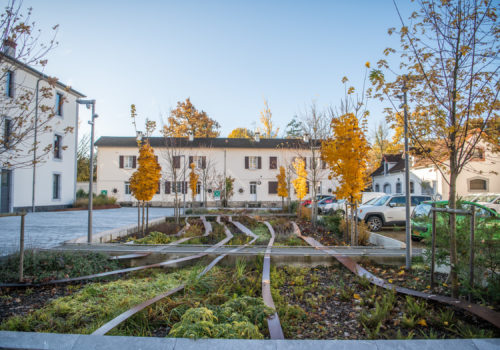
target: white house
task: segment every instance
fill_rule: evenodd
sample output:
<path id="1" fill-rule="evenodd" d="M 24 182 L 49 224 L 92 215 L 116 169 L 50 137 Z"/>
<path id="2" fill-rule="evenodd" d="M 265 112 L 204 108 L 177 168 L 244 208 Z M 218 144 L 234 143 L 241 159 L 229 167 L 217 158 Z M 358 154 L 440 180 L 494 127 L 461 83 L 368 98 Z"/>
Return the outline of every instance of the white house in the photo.
<path id="1" fill-rule="evenodd" d="M 15 59 L 15 47 L 10 47 L 4 43 L 1 55 L 0 108 L 1 143 L 3 158 L 0 159 L 1 181 L 0 192 L 0 212 L 9 212 L 23 210 L 31 211 L 34 206 L 36 211 L 49 210 L 71 206 L 75 199 L 76 175 L 76 154 L 78 135 L 78 106 L 75 100 L 85 96 L 60 82 L 50 85 L 48 76 Z M 33 125 L 35 119 L 40 120 L 49 113 L 56 114 L 48 123 L 38 128 L 34 127 L 24 141 L 25 152 L 24 156 L 29 160 L 32 155 L 36 136 L 38 154 L 44 154 L 43 149 L 51 145 L 50 151 L 34 165 L 32 160 L 20 166 L 13 166 L 7 159 L 10 151 L 8 144 L 10 138 L 16 138 L 17 134 L 12 131 L 16 125 L 19 114 L 19 102 L 25 95 L 34 97 L 25 104 L 30 113 L 27 119 L 27 125 Z M 44 98 L 43 105 L 52 107 L 49 111 L 42 108 L 41 98 Z M 51 90 L 51 98 L 46 93 Z"/>
<path id="2" fill-rule="evenodd" d="M 461 172 L 457 179 L 457 195 L 461 197 L 472 194 L 493 192 L 500 193 L 500 153 L 492 152 L 491 147 L 482 140 L 476 147 L 473 157 Z M 431 162 L 425 159 L 412 158 L 410 166 L 410 189 L 411 193 L 433 195 L 446 199 L 449 197 L 449 187 L 444 176 L 436 168 Z M 404 176 L 405 168 L 404 159 L 402 154 L 385 154 L 382 159 L 380 166 L 371 174 L 372 180 L 372 187 L 375 192 L 381 191 L 387 193 L 405 193 Z"/>
<path id="3" fill-rule="evenodd" d="M 173 204 L 176 191 L 182 200 L 185 194 L 187 202 L 191 202 L 191 191 L 188 187 L 189 175 L 189 163 L 195 163 L 200 177 L 195 200 L 202 203 L 206 192 L 208 205 L 216 204 L 215 192 L 225 175 L 234 178 L 234 194 L 229 200 L 229 205 L 238 207 L 248 205 L 276 206 L 281 204 L 281 198 L 277 194 L 277 176 L 280 166 L 289 167 L 295 157 L 305 158 L 307 171 L 311 174 L 311 163 L 312 152 L 309 144 L 300 139 L 266 139 L 257 137 L 252 139 L 224 138 L 176 138 L 150 137 L 149 141 L 155 152 L 162 170 L 162 177 L 157 192 L 152 201 L 152 205 L 169 206 Z M 95 143 L 98 148 L 97 167 L 97 185 L 98 193 L 104 192 L 117 198 L 121 204 L 130 204 L 136 202 L 130 192 L 129 179 L 137 167 L 138 148 L 135 137 L 102 137 Z M 317 194 L 331 194 L 335 189 L 334 181 L 328 179 L 328 170 L 316 157 L 318 164 L 316 171 L 319 179 L 317 189 Z M 209 176 L 205 192 L 202 175 L 205 171 Z M 172 164 L 177 170 L 177 179 L 173 179 Z M 292 186 L 291 198 L 296 199 Z M 175 159 L 170 161 L 172 154 Z"/>

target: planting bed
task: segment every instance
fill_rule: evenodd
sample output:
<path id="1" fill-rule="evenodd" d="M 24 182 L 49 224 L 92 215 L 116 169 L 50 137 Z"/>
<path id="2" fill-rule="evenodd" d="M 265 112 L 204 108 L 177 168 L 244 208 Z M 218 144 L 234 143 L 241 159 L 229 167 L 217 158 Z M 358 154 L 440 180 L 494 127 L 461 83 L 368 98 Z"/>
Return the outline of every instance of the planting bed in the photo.
<path id="1" fill-rule="evenodd" d="M 144 234 L 139 232 L 125 236 L 119 237 L 113 240 L 112 243 L 121 243 L 133 241 L 137 241 L 138 243 L 149 244 L 166 244 L 172 242 L 180 237 L 174 236 L 183 228 L 183 223 L 181 220 L 181 224 L 177 224 L 173 219 L 168 219 L 163 223 L 148 227 Z M 161 242 L 167 242 L 165 243 L 159 243 Z"/>
<path id="2" fill-rule="evenodd" d="M 300 229 L 303 236 L 308 236 L 314 238 L 322 244 L 326 246 L 339 246 L 346 244 L 339 238 L 338 233 L 334 229 L 336 228 L 330 228 L 319 224 L 314 227 L 312 225 L 309 221 L 301 220 L 296 221 L 296 222 Z"/>
<path id="3" fill-rule="evenodd" d="M 500 337 L 499 330 L 469 314 L 452 308 L 425 301 L 399 295 L 372 285 L 368 280 L 359 278 L 339 264 L 329 267 L 304 268 L 288 267 L 272 270 L 271 279 L 273 296 L 286 338 L 299 339 L 415 339 L 490 337 Z"/>
<path id="4" fill-rule="evenodd" d="M 275 218 L 267 221 L 272 225 L 275 232 L 275 237 L 274 246 L 308 246 L 308 244 L 294 234 L 292 225 L 290 220 L 286 218 Z"/>

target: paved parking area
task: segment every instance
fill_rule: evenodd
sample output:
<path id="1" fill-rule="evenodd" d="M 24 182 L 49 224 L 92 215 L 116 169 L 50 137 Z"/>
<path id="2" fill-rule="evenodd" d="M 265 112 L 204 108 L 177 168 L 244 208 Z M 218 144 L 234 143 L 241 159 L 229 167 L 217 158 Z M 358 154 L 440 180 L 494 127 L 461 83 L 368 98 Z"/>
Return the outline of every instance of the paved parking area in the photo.
<path id="1" fill-rule="evenodd" d="M 87 224 L 88 212 L 84 210 L 76 211 L 42 212 L 32 213 L 26 214 L 25 231 L 25 248 L 46 248 L 55 246 L 67 240 L 87 235 Z M 93 210 L 93 232 L 95 233 L 127 225 L 133 224 L 137 222 L 137 208 L 121 208 L 117 209 Z M 0 256 L 8 254 L 19 249 L 20 217 L 5 217 L 0 219 Z M 173 215 L 173 208 L 149 208 L 149 215 L 150 219 Z"/>
<path id="2" fill-rule="evenodd" d="M 396 239 L 403 242 L 406 242 L 406 237 L 405 228 L 403 227 L 395 227 L 391 228 L 384 228 L 380 231 L 376 233 L 392 238 Z M 412 247 L 415 248 L 425 248 L 426 246 L 425 244 L 420 241 L 412 240 Z"/>

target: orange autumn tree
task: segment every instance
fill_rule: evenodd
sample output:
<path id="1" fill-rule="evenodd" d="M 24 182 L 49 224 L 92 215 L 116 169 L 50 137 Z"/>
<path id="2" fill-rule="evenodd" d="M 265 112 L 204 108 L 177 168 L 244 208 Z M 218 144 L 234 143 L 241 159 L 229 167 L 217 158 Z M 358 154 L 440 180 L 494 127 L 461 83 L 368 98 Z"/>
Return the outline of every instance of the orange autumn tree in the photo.
<path id="1" fill-rule="evenodd" d="M 142 202 L 142 225 L 141 230 L 144 234 L 144 209 L 145 203 L 151 201 L 155 193 L 157 192 L 161 175 L 161 168 L 156 159 L 153 148 L 150 146 L 149 141 L 144 142 L 138 141 L 139 146 L 140 148 L 138 161 L 139 165 L 137 170 L 132 175 L 130 178 L 130 188 L 133 195 L 138 201 Z"/>
<path id="2" fill-rule="evenodd" d="M 276 177 L 278 181 L 278 186 L 277 190 L 278 196 L 282 197 L 282 210 L 284 207 L 284 198 L 288 196 L 288 192 L 286 178 L 285 168 L 282 166 L 280 166 L 280 172 Z"/>
<path id="3" fill-rule="evenodd" d="M 296 192 L 297 199 L 299 200 L 298 211 L 298 215 L 300 215 L 300 203 L 307 193 L 307 184 L 306 180 L 307 176 L 307 172 L 305 168 L 305 161 L 301 158 L 296 158 L 293 164 L 294 169 L 297 176 L 294 180 L 292 180 L 293 185 Z"/>
<path id="4" fill-rule="evenodd" d="M 362 196 L 362 192 L 366 185 L 368 179 L 367 174 L 369 145 L 365 135 L 365 129 L 364 122 L 360 122 L 354 113 L 346 113 L 337 117 L 333 117 L 331 123 L 332 137 L 323 143 L 321 151 L 322 157 L 330 169 L 330 177 L 335 178 L 339 181 L 339 185 L 336 190 L 336 195 L 337 199 L 345 199 L 349 204 L 353 213 L 356 209 L 357 204 L 361 202 Z M 355 233 L 351 238 L 351 244 L 357 244 L 357 238 Z"/>
<path id="5" fill-rule="evenodd" d="M 194 204 L 199 177 L 195 170 L 195 164 L 193 163 L 190 164 L 191 171 L 189 177 L 189 185 L 191 190 L 192 200 L 193 204 Z"/>

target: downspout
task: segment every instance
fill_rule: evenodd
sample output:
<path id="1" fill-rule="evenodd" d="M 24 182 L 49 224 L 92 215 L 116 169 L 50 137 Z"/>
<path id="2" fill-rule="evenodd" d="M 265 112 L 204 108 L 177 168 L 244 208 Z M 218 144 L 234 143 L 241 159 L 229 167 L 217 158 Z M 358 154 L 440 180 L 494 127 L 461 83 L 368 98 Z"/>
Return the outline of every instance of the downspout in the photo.
<path id="1" fill-rule="evenodd" d="M 76 108 L 75 129 L 75 153 L 74 151 L 75 156 L 74 175 L 74 182 L 73 199 L 73 203 L 76 202 L 76 198 L 77 178 L 77 164 L 78 160 L 77 156 L 78 152 L 78 135 L 79 115 L 79 107 L 77 102 L 76 104 Z"/>
<path id="2" fill-rule="evenodd" d="M 43 81 L 43 78 L 38 78 L 36 85 L 35 106 L 35 122 L 34 120 L 35 126 L 34 141 L 33 158 L 33 162 L 32 195 L 32 212 L 35 212 L 35 201 L 36 181 L 36 159 L 37 153 L 36 155 L 37 147 L 37 133 L 38 115 L 38 111 L 39 89 L 39 84 L 42 79 Z"/>

